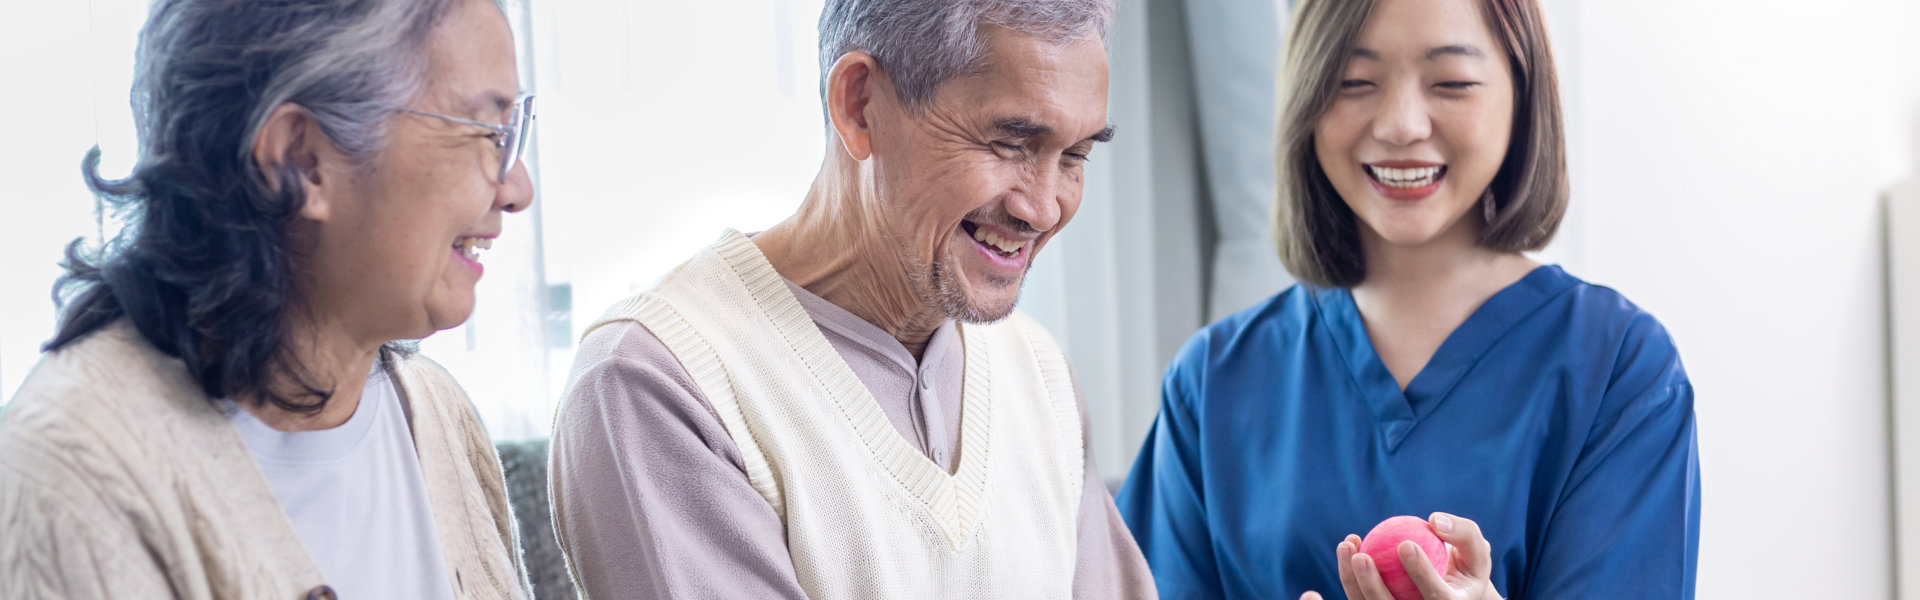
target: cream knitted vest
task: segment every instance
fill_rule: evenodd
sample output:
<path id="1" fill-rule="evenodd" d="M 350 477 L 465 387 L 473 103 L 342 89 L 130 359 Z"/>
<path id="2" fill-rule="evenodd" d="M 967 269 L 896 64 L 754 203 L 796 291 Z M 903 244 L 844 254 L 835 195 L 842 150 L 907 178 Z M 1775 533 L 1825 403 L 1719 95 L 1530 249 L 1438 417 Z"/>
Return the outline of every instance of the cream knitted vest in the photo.
<path id="1" fill-rule="evenodd" d="M 732 230 L 648 291 L 617 305 L 589 329 L 620 319 L 640 322 L 672 351 L 700 388 L 740 450 L 750 482 L 782 518 L 798 581 L 815 599 L 1068 598 L 1072 582 L 1084 458 L 1077 403 L 1064 359 L 1045 330 L 1020 313 L 997 325 L 962 325 L 965 364 L 958 473 L 950 475 L 903 439 L 753 242 Z"/>

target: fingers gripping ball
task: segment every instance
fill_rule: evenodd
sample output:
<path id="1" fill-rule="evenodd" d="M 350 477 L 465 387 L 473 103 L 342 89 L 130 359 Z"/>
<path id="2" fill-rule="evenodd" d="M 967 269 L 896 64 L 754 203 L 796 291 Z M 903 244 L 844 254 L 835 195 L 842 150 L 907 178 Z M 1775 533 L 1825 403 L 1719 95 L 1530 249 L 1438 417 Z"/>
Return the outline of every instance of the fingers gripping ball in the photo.
<path id="1" fill-rule="evenodd" d="M 1433 533 L 1426 520 L 1412 516 L 1396 516 L 1387 519 L 1374 527 L 1361 542 L 1360 551 L 1371 556 L 1384 582 L 1396 600 L 1421 600 L 1422 596 L 1402 564 L 1397 549 L 1402 541 L 1412 541 L 1422 550 L 1437 572 L 1444 576 L 1448 569 L 1448 553 L 1446 544 Z"/>

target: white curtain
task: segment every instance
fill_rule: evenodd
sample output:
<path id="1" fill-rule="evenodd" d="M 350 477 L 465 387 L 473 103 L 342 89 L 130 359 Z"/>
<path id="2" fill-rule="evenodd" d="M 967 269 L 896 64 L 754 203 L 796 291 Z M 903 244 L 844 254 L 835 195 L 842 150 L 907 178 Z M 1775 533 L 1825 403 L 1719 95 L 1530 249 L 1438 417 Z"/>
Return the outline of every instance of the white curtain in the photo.
<path id="1" fill-rule="evenodd" d="M 1208 321 L 1218 320 L 1273 295 L 1293 282 L 1277 258 L 1273 237 L 1272 204 L 1275 192 L 1275 143 L 1276 77 L 1285 10 L 1274 0 L 1183 0 L 1188 28 L 1198 127 L 1215 238 L 1209 272 Z"/>
<path id="2" fill-rule="evenodd" d="M 1269 221 L 1272 181 L 1272 81 L 1279 26 L 1274 0 L 1121 0 L 1110 44 L 1109 117 L 1119 128 L 1115 142 L 1095 152 L 1080 213 L 1038 260 L 1029 278 L 1021 308 L 1053 330 L 1072 362 L 1091 411 L 1092 445 L 1104 478 L 1115 483 L 1125 475 L 1158 408 L 1160 375 L 1187 339 L 1204 324 L 1275 293 L 1290 282 L 1274 257 Z"/>

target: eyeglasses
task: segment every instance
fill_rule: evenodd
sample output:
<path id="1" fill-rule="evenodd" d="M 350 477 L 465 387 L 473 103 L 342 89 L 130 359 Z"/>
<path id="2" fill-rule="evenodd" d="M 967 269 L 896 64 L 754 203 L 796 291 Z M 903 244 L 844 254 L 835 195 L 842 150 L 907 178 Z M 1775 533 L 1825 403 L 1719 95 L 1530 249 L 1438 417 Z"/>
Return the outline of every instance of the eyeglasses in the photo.
<path id="1" fill-rule="evenodd" d="M 456 117 L 404 108 L 397 109 L 402 112 L 486 128 L 493 132 L 489 137 L 502 152 L 502 163 L 496 180 L 504 185 L 509 174 L 519 161 L 529 135 L 534 117 L 534 95 L 522 93 L 514 101 L 509 123 L 503 126 Z"/>

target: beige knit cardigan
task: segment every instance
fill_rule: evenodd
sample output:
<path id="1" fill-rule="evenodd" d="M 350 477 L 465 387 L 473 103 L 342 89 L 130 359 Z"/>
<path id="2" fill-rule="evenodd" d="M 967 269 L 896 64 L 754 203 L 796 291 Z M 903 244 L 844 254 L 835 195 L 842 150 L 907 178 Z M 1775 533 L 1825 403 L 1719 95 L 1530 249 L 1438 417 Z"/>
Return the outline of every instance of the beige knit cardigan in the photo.
<path id="1" fill-rule="evenodd" d="M 161 354 L 123 320 L 43 358 L 0 416 L 0 598 L 217 598 L 286 600 L 333 597 L 326 583 L 229 419 L 210 403 L 179 360 Z M 435 363 L 417 355 L 388 364 L 409 417 L 432 512 L 458 598 L 523 600 L 529 593 L 501 467 L 490 439 L 459 385 Z"/>

